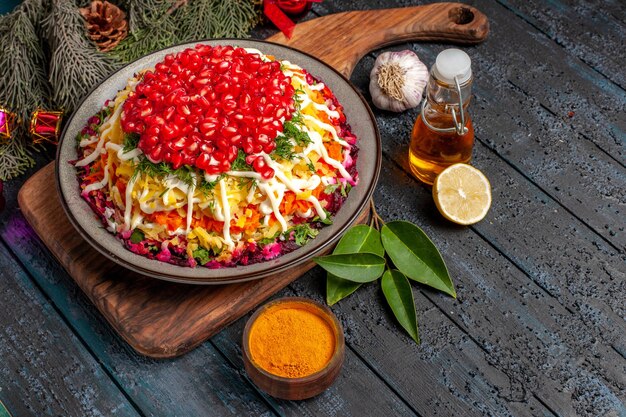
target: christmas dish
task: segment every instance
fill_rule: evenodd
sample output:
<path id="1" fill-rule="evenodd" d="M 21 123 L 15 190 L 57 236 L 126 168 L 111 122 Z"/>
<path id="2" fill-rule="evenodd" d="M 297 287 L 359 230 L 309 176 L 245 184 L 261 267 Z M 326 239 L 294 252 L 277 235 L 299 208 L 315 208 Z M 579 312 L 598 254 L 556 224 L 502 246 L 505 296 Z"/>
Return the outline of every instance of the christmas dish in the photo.
<path id="1" fill-rule="evenodd" d="M 288 273 L 302 267 L 314 257 L 327 251 L 351 225 L 364 217 L 376 184 L 381 168 L 381 146 L 379 133 L 373 116 L 365 100 L 346 78 L 333 68 L 314 57 L 296 49 L 265 41 L 245 39 L 214 39 L 173 46 L 147 55 L 123 67 L 96 85 L 78 104 L 74 112 L 68 116 L 60 137 L 55 164 L 56 183 L 61 203 L 68 220 L 74 228 L 73 232 L 79 234 L 85 242 L 98 252 L 89 256 L 102 256 L 125 268 L 149 277 L 182 283 L 210 285 L 236 283 Z M 74 165 L 88 155 L 81 150 L 77 140 L 86 128 L 96 129 L 110 110 L 105 110 L 115 103 L 118 93 L 128 88 L 130 81 L 150 70 L 154 71 L 159 63 L 164 62 L 167 55 L 179 53 L 187 49 L 195 49 L 198 44 L 217 46 L 235 46 L 257 50 L 303 68 L 317 81 L 322 82 L 331 92 L 341 106 L 352 133 L 357 139 L 358 152 L 353 169 L 359 183 L 349 190 L 346 186 L 341 208 L 332 215 L 332 224 L 324 224 L 315 230 L 318 234 L 301 246 L 297 246 L 294 240 L 289 243 L 294 249 L 274 258 L 244 264 L 202 267 L 161 261 L 155 257 L 150 258 L 129 250 L 117 235 L 107 230 L 108 223 L 103 223 L 102 219 L 83 196 L 80 175 L 85 169 Z M 162 161 L 155 165 L 167 165 L 173 170 L 173 162 Z M 341 185 L 335 191 L 341 196 Z M 256 172 L 252 160 L 252 172 Z M 134 240 L 141 238 L 136 233 Z M 220 190 L 216 183 L 214 190 Z"/>
<path id="2" fill-rule="evenodd" d="M 246 265 L 267 261 L 298 249 L 317 236 L 321 229 L 331 224 L 353 187 L 358 186 L 359 174 L 357 170 L 358 142 L 347 121 L 343 106 L 327 85 L 296 64 L 262 52 L 255 48 L 199 44 L 165 56 L 152 67 L 135 72 L 122 89 L 88 120 L 76 137 L 76 158 L 71 161 L 76 170 L 81 196 L 98 216 L 106 230 L 116 236 L 128 250 L 147 258 L 187 267 L 203 266 L 213 269 Z"/>

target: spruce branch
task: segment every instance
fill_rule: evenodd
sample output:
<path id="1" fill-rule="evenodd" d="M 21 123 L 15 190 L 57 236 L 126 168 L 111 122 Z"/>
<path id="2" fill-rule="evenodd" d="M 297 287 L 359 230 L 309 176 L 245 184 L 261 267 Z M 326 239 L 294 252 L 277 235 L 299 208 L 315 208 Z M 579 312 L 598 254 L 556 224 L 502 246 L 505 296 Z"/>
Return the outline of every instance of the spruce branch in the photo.
<path id="1" fill-rule="evenodd" d="M 130 62 L 154 51 L 177 43 L 178 39 L 175 33 L 175 25 L 168 16 L 165 16 L 159 21 L 151 23 L 145 27 L 138 30 L 128 36 L 109 53 L 122 62 Z"/>
<path id="2" fill-rule="evenodd" d="M 189 41 L 207 39 L 214 37 L 213 34 L 215 32 L 213 20 L 215 5 L 213 0 L 203 1 L 195 1 L 193 0 L 180 10 L 178 29 L 178 37 L 183 41 Z"/>
<path id="3" fill-rule="evenodd" d="M 131 34 L 136 33 L 145 28 L 151 26 L 160 21 L 163 16 L 166 15 L 175 2 L 174 0 L 128 0 L 126 3 L 126 7 L 129 17 L 129 26 Z"/>
<path id="4" fill-rule="evenodd" d="M 4 68 L 4 73 L 0 80 L 0 103 L 16 113 L 23 119 L 27 119 L 29 114 L 34 108 L 47 104 L 44 99 L 49 91 L 46 75 L 44 71 L 44 58 L 34 26 L 29 18 L 24 6 L 30 2 L 25 2 L 13 12 L 8 15 L 0 17 L 0 27 L 6 28 L 0 32 L 0 68 Z"/>
<path id="5" fill-rule="evenodd" d="M 34 166 L 35 162 L 28 147 L 25 142 L 26 135 L 23 127 L 19 127 L 15 133 L 13 139 L 8 142 L 9 143 L 0 144 L 0 180 L 5 181 L 13 178 L 24 173 L 29 168 Z"/>
<path id="6" fill-rule="evenodd" d="M 259 18 L 253 2 L 245 0 L 213 0 L 213 3 L 217 6 L 215 10 L 215 27 L 214 37 L 230 37 L 245 38 L 249 36 L 249 32 L 258 21 Z"/>
<path id="7" fill-rule="evenodd" d="M 252 1 L 246 0 L 190 0 L 187 4 L 179 9 L 180 13 L 177 17 L 178 36 L 181 41 L 190 41 L 222 37 L 228 37 L 247 38 L 252 27 L 258 22 L 258 13 Z"/>
<path id="8" fill-rule="evenodd" d="M 53 93 L 52 97 L 56 105 L 68 112 L 74 108 L 86 93 L 120 65 L 110 57 L 97 51 L 95 47 L 85 36 L 85 28 L 83 19 L 74 0 L 53 0 L 51 12 L 44 21 L 44 26 L 46 31 L 51 52 L 49 78 L 53 88 Z"/>
<path id="9" fill-rule="evenodd" d="M 26 0 L 11 13 L 0 17 L 0 67 L 5 70 L 0 80 L 0 106 L 16 113 L 23 123 L 12 133 L 12 137 L 5 143 L 0 144 L 0 180 L 7 180 L 23 173 L 28 168 L 35 164 L 31 154 L 33 147 L 28 139 L 24 123 L 28 123 L 29 113 L 36 108 L 48 104 L 45 98 L 49 93 L 49 87 L 46 78 L 43 52 L 35 28 L 38 16 L 36 8 L 43 5 L 40 0 Z"/>

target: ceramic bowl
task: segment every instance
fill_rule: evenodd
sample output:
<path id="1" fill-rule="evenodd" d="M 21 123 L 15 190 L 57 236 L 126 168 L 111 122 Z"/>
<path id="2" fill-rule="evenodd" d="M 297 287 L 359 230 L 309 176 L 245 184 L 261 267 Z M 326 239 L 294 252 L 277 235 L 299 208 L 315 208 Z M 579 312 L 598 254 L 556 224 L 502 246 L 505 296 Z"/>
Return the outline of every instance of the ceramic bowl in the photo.
<path id="1" fill-rule="evenodd" d="M 286 297 L 269 302 L 257 310 L 249 319 L 244 330 L 242 344 L 244 366 L 251 380 L 262 390 L 274 397 L 289 400 L 300 400 L 313 397 L 323 392 L 336 380 L 343 364 L 345 353 L 345 341 L 342 326 L 332 311 L 327 307 L 309 299 L 298 297 Z M 249 342 L 250 338 L 250 331 L 255 321 L 270 308 L 292 305 L 299 305 L 323 319 L 332 328 L 335 339 L 335 346 L 332 356 L 327 364 L 318 372 L 299 378 L 289 378 L 272 374 L 255 363 L 251 354 Z"/>
<path id="2" fill-rule="evenodd" d="M 152 53 L 118 70 L 88 94 L 69 119 L 62 133 L 56 160 L 57 184 L 63 207 L 71 223 L 86 241 L 104 256 L 126 268 L 144 275 L 171 281 L 198 284 L 220 284 L 241 282 L 264 277 L 283 272 L 309 260 L 334 244 L 345 230 L 353 224 L 359 214 L 366 208 L 378 178 L 381 164 L 381 143 L 375 120 L 366 102 L 345 77 L 321 61 L 308 54 L 280 45 L 258 40 L 219 39 L 183 44 Z M 301 66 L 328 85 L 344 107 L 347 119 L 358 139 L 357 145 L 359 149 L 357 164 L 359 183 L 351 191 L 344 204 L 334 218 L 334 223 L 321 229 L 319 235 L 301 248 L 272 260 L 245 266 L 218 269 L 178 266 L 146 258 L 127 250 L 114 235 L 105 230 L 98 218 L 81 196 L 75 168 L 69 162 L 77 159 L 76 138 L 90 117 L 101 109 L 105 101 L 114 97 L 117 91 L 125 87 L 127 80 L 140 70 L 152 67 L 170 53 L 175 53 L 194 46 L 199 43 L 213 45 L 230 45 L 259 49 L 264 53 L 273 55 L 282 60 L 286 59 Z"/>

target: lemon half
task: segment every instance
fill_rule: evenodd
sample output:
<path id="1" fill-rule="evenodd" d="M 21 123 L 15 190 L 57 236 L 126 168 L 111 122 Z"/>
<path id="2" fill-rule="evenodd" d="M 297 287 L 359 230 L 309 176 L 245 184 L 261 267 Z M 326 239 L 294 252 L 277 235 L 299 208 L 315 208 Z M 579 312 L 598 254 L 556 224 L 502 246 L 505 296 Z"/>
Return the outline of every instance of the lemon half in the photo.
<path id="1" fill-rule="evenodd" d="M 450 166 L 441 172 L 436 178 L 432 188 L 434 201 L 441 214 L 447 219 L 455 223 L 463 225 L 470 225 L 478 222 L 484 218 L 489 210 L 492 200 L 490 183 L 484 174 L 479 170 L 468 164 L 459 163 Z"/>

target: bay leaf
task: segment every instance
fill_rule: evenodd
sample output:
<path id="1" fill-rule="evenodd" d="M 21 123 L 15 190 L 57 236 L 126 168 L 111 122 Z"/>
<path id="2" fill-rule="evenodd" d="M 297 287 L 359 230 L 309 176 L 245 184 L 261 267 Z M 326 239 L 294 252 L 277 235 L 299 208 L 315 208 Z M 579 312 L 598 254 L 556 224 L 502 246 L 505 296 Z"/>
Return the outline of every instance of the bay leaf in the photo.
<path id="1" fill-rule="evenodd" d="M 367 225 L 358 225 L 349 229 L 340 240 L 332 254 L 365 253 L 372 253 L 379 256 L 384 256 L 384 250 L 380 238 L 380 233 L 375 229 Z"/>
<path id="2" fill-rule="evenodd" d="M 354 254 L 345 254 L 331 255 L 314 258 L 314 261 L 324 269 L 340 278 L 360 283 L 370 282 L 379 278 L 383 273 L 385 265 L 385 259 L 380 256 L 369 253 L 356 253 Z"/>
<path id="3" fill-rule="evenodd" d="M 329 273 L 327 274 L 326 291 L 326 300 L 327 304 L 331 306 L 348 296 L 355 292 L 362 284 L 337 277 L 336 275 Z"/>
<path id="4" fill-rule="evenodd" d="M 456 293 L 443 258 L 435 246 L 421 228 L 407 221 L 392 221 L 384 225 L 381 231 L 381 237 L 384 248 L 398 270 L 411 279 L 444 292 L 456 298 Z"/>
<path id="5" fill-rule="evenodd" d="M 380 238 L 380 233 L 375 229 L 367 225 L 357 225 L 350 228 L 341 239 L 332 254 L 364 253 L 365 252 L 373 253 L 380 256 L 384 256 L 384 250 Z M 342 279 L 330 273 L 327 274 L 326 299 L 328 305 L 332 305 L 356 291 L 362 284 Z"/>
<path id="6" fill-rule="evenodd" d="M 410 283 L 405 275 L 397 270 L 387 270 L 383 275 L 381 282 L 383 292 L 386 299 L 396 318 L 401 325 L 415 341 L 416 343 L 420 344 L 418 333 L 416 312 L 413 294 Z"/>

